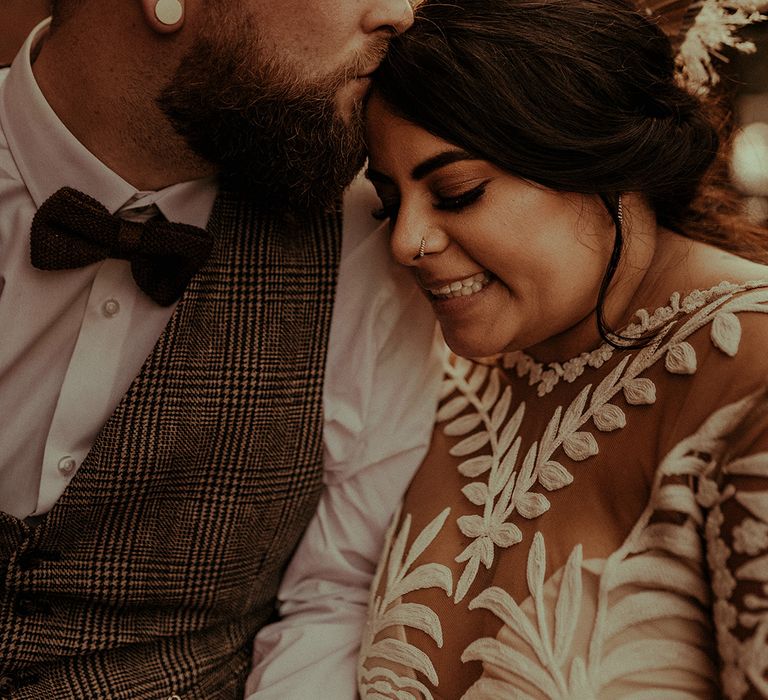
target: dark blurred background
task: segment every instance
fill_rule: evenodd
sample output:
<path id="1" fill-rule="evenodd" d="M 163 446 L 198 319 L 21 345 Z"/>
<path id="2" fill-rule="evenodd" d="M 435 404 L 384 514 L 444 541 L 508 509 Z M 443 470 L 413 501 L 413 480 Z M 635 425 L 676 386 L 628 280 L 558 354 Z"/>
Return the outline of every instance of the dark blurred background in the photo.
<path id="1" fill-rule="evenodd" d="M 768 223 L 768 21 L 746 28 L 741 34 L 744 39 L 751 40 L 757 47 L 755 54 L 736 54 L 727 69 L 729 78 L 735 82 L 736 95 L 734 107 L 737 120 L 743 129 L 735 136 L 732 163 L 734 179 L 739 187 L 749 196 L 748 211 L 757 222 Z M 764 3 L 767 10 L 768 3 Z"/>
<path id="2" fill-rule="evenodd" d="M 9 64 L 28 33 L 34 25 L 47 16 L 49 4 L 48 0 L 0 0 L 0 65 Z"/>

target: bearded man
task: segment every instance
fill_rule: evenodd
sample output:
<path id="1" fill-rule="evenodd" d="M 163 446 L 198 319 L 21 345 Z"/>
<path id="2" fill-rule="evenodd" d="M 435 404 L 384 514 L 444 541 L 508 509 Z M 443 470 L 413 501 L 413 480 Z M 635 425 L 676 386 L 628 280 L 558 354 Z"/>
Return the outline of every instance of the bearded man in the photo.
<path id="1" fill-rule="evenodd" d="M 10 68 L 0 70 L 0 659 L 0 698 L 238 698 L 247 684 L 254 698 L 354 697 L 354 657 L 365 609 L 365 592 L 391 511 L 427 447 L 440 376 L 437 362 L 429 361 L 432 326 L 418 292 L 386 261 L 384 236 L 373 234 L 371 193 L 357 180 L 340 196 L 365 160 L 359 117 L 369 78 L 394 34 L 409 28 L 413 10 L 404 0 L 57 0 L 51 17 L 33 30 Z M 279 578 L 311 519 L 280 596 L 291 620 L 264 628 L 252 660 L 253 635 L 273 618 Z M 409 442 L 402 441 L 401 421 L 409 421 Z"/>

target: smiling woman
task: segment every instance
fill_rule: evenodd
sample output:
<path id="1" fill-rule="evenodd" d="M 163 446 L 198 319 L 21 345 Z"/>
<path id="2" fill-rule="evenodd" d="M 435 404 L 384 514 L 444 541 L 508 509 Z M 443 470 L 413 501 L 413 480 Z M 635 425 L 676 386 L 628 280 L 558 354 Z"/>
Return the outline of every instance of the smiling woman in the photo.
<path id="1" fill-rule="evenodd" d="M 379 215 L 387 216 L 393 229 L 391 247 L 396 260 L 413 268 L 420 285 L 427 290 L 447 342 L 456 353 L 466 356 L 485 356 L 508 350 L 535 348 L 537 356 L 557 358 L 571 346 L 576 349 L 595 332 L 593 314 L 603 274 L 611 255 L 613 222 L 598 199 L 575 194 L 564 195 L 528 181 L 455 147 L 394 114 L 380 97 L 374 96 L 368 108 L 370 140 L 370 178 L 376 185 L 384 205 Z M 640 257 L 651 251 L 647 234 L 638 232 L 625 255 Z M 425 256 L 413 257 L 423 239 Z M 573 339 L 568 341 L 560 335 L 570 328 Z M 568 251 L 568 264 L 563 264 L 563 251 Z M 473 288 L 476 275 L 482 280 Z M 445 286 L 455 293 L 445 294 Z"/>
<path id="2" fill-rule="evenodd" d="M 378 191 L 394 258 L 412 271 L 436 313 L 447 344 L 443 398 L 430 451 L 411 484 L 386 545 L 372 593 L 358 676 L 362 698 L 545 698 L 768 697 L 766 566 L 768 562 L 768 358 L 768 233 L 741 218 L 731 187 L 720 179 L 723 140 L 699 84 L 682 87 L 682 77 L 714 74 L 679 61 L 660 25 L 730 41 L 732 29 L 761 17 L 738 2 L 653 2 L 676 14 L 670 24 L 625 0 L 460 0 L 422 4 L 412 30 L 396 39 L 376 78 L 367 108 L 368 176 Z"/>

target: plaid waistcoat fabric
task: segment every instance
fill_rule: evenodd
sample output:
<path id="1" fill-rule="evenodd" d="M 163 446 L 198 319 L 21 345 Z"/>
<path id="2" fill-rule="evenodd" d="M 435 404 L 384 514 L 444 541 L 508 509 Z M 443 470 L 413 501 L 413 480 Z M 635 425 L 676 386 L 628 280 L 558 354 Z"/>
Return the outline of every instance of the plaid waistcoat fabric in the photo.
<path id="1" fill-rule="evenodd" d="M 233 195 L 221 193 L 208 226 L 217 241 L 211 260 L 193 279 L 148 360 L 99 435 L 88 456 L 55 507 L 37 528 L 0 513 L 0 695 L 21 700 L 47 698 L 183 698 L 240 698 L 250 663 L 252 636 L 270 618 L 280 574 L 316 506 L 322 486 L 322 385 L 341 238 L 341 212 L 312 219 L 286 221 L 257 212 Z"/>

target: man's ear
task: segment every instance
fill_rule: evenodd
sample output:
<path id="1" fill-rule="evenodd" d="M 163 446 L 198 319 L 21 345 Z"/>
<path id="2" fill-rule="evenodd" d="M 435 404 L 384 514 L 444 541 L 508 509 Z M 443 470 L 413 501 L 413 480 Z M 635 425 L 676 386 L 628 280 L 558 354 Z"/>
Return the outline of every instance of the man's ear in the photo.
<path id="1" fill-rule="evenodd" d="M 185 0 L 141 0 L 141 2 L 145 19 L 152 30 L 159 33 L 166 34 L 172 33 L 178 31 L 183 25 L 185 17 Z"/>

